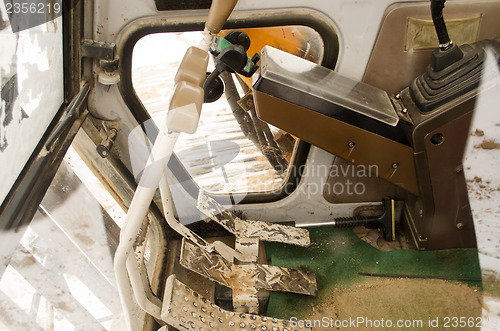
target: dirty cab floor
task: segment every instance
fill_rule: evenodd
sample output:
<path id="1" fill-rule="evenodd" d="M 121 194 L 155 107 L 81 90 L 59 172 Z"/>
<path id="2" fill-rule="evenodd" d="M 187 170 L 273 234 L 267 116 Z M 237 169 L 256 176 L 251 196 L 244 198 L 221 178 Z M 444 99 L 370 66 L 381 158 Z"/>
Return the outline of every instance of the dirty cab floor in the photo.
<path id="1" fill-rule="evenodd" d="M 324 317 L 339 319 L 361 316 L 373 319 L 421 319 L 427 322 L 430 317 L 460 316 L 481 317 L 483 283 L 475 280 L 461 281 L 438 279 L 413 279 L 393 277 L 388 278 L 364 276 L 359 273 L 435 276 L 439 278 L 481 279 L 477 249 L 463 249 L 430 251 L 397 250 L 382 252 L 357 237 L 351 229 L 337 229 L 328 227 L 310 229 L 311 245 L 309 249 L 273 243 L 266 243 L 266 252 L 273 265 L 302 269 L 316 273 L 318 285 L 318 296 L 310 297 L 288 293 L 271 292 L 267 315 L 282 318 L 290 318 L 295 317 L 299 320 L 320 320 Z"/>

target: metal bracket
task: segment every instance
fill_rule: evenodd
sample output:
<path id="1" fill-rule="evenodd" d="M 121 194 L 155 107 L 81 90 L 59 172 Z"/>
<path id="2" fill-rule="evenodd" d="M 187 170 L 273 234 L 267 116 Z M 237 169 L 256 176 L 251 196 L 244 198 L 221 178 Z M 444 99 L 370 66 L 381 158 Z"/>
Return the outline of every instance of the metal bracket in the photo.
<path id="1" fill-rule="evenodd" d="M 96 150 L 102 158 L 107 158 L 111 154 L 111 150 L 116 139 L 120 131 L 121 125 L 121 121 L 111 121 L 103 120 L 90 116 L 89 119 L 93 125 L 98 131 L 92 139 L 96 142 Z"/>
<path id="2" fill-rule="evenodd" d="M 116 44 L 108 42 L 100 42 L 92 40 L 83 40 L 81 45 L 81 49 L 82 57 L 87 57 L 96 59 L 109 60 L 114 60 L 116 55 Z"/>
<path id="3" fill-rule="evenodd" d="M 118 134 L 118 130 L 115 128 L 111 128 L 108 130 L 103 130 L 102 134 L 104 135 L 104 136 L 101 142 L 97 147 L 96 145 L 96 150 L 101 157 L 105 158 L 109 156 L 111 152 L 111 149 L 115 141 Z"/>
<path id="4" fill-rule="evenodd" d="M 311 330 L 311 328 L 299 327 L 293 327 L 290 321 L 251 314 L 239 313 L 224 310 L 192 290 L 187 286 L 176 279 L 175 274 L 168 277 L 165 288 L 161 318 L 169 325 L 180 330 L 215 330 L 219 331 L 228 330 L 253 330 L 294 331 Z"/>
<path id="5" fill-rule="evenodd" d="M 253 107 L 255 107 L 253 99 L 253 95 L 251 91 L 250 91 L 247 93 L 239 100 L 237 102 L 244 111 L 249 112 L 254 109 L 256 109 Z"/>

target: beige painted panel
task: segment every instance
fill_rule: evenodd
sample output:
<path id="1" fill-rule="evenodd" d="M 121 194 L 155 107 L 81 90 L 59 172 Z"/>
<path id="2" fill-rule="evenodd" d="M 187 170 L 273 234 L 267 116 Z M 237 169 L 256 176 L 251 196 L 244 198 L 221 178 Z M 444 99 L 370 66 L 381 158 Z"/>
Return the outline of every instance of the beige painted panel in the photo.
<path id="1" fill-rule="evenodd" d="M 431 20 L 430 8 L 428 2 L 422 3 L 403 3 L 390 6 L 387 10 L 383 21 L 364 76 L 363 81 L 390 93 L 395 94 L 406 88 L 413 79 L 422 74 L 430 63 L 432 49 L 407 49 L 407 26 L 409 18 L 416 20 Z M 463 20 L 480 17 L 479 29 L 475 41 L 485 39 L 493 39 L 500 36 L 500 1 L 473 1 L 469 2 L 447 2 L 444 11 L 445 21 Z M 454 28 L 450 27 L 451 31 L 451 38 L 457 37 L 453 33 Z M 456 43 L 460 45 L 458 38 Z"/>
<path id="2" fill-rule="evenodd" d="M 405 51 L 414 50 L 431 50 L 437 48 L 439 44 L 435 29 L 432 20 L 424 20 L 412 17 L 408 17 L 407 23 L 406 34 Z M 447 29 L 450 37 L 453 42 L 459 45 L 472 43 L 476 41 L 479 31 L 481 16 L 452 20 L 446 20 Z"/>

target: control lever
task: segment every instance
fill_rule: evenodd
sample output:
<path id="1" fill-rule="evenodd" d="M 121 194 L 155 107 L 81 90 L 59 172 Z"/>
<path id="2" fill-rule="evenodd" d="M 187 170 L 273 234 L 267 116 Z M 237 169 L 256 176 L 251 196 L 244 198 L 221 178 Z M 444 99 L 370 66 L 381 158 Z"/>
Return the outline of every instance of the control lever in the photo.
<path id="1" fill-rule="evenodd" d="M 410 88 L 411 97 L 422 112 L 429 112 L 446 103 L 478 87 L 481 76 L 481 68 L 485 58 L 485 54 L 479 42 L 471 45 L 466 44 L 459 46 L 453 43 L 448 34 L 443 15 L 445 0 L 431 0 L 431 12 L 436 32 L 439 42 L 439 47 L 432 52 L 431 63 L 426 72 L 418 77 L 411 83 Z"/>

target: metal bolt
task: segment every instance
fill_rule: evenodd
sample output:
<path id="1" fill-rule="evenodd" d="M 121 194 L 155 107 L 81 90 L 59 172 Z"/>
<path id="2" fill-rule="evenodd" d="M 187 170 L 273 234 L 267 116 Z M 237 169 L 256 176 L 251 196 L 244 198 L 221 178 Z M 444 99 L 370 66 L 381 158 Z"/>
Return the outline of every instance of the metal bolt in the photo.
<path id="1" fill-rule="evenodd" d="M 400 94 L 399 93 L 395 95 L 395 99 L 399 100 L 400 98 Z"/>
<path id="2" fill-rule="evenodd" d="M 456 229 L 462 230 L 464 228 L 464 224 L 460 222 L 458 223 L 457 223 L 456 227 L 458 228 Z"/>
<path id="3" fill-rule="evenodd" d="M 407 109 L 405 108 L 400 111 L 404 114 L 407 114 Z"/>
<path id="4" fill-rule="evenodd" d="M 399 163 L 393 163 L 392 166 L 393 169 L 397 169 L 399 167 Z"/>
<path id="5" fill-rule="evenodd" d="M 354 141 L 350 141 L 348 144 L 349 149 L 350 148 L 353 148 L 355 146 L 355 142 Z"/>
<path id="6" fill-rule="evenodd" d="M 423 210 L 419 210 L 418 214 L 421 216 L 423 216 L 424 213 Z"/>

